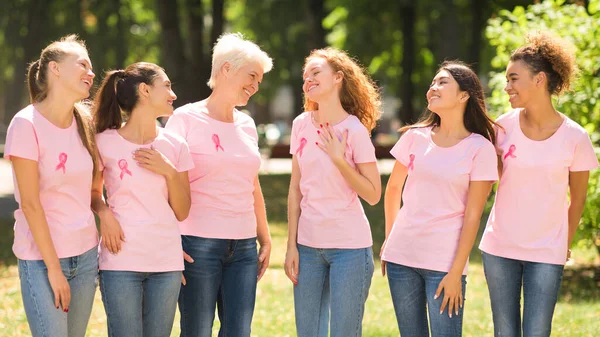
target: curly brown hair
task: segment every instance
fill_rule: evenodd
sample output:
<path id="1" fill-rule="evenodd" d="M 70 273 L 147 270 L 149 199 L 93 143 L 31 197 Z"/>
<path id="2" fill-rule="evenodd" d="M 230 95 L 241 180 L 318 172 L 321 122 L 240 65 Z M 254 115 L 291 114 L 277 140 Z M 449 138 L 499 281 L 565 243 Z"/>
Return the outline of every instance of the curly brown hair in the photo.
<path id="1" fill-rule="evenodd" d="M 312 58 L 321 58 L 325 59 L 335 72 L 340 71 L 343 73 L 343 80 L 339 95 L 341 104 L 345 111 L 357 117 L 369 132 L 375 127 L 377 121 L 381 115 L 381 95 L 379 89 L 364 69 L 359 64 L 356 60 L 352 58 L 345 52 L 334 48 L 329 47 L 323 49 L 313 50 L 305 61 L 305 66 Z M 305 94 L 304 107 L 304 111 L 313 111 L 318 109 L 318 104 L 310 99 Z"/>
<path id="2" fill-rule="evenodd" d="M 560 95 L 562 92 L 570 90 L 571 82 L 577 70 L 575 63 L 575 48 L 573 44 L 566 40 L 546 32 L 535 31 L 526 35 L 526 44 L 522 46 L 513 52 L 510 58 L 511 61 L 523 61 L 534 75 L 543 71 L 547 77 L 547 89 L 551 95 Z"/>

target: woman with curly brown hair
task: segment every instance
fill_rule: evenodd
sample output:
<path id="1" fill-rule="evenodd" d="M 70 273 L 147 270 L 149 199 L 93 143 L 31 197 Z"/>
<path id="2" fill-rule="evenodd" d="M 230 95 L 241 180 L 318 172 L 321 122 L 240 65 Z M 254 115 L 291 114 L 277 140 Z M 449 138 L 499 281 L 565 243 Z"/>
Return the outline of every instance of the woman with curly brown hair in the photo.
<path id="1" fill-rule="evenodd" d="M 527 43 L 512 53 L 506 72 L 507 83 L 505 89 L 509 96 L 513 110 L 499 117 L 497 123 L 502 127 L 497 134 L 497 150 L 501 175 L 495 202 L 480 246 L 483 256 L 484 269 L 491 298 L 495 336 L 550 336 L 553 313 L 558 296 L 564 265 L 570 254 L 569 248 L 579 223 L 585 202 L 590 171 L 599 165 L 588 134 L 581 126 L 554 108 L 551 97 L 569 89 L 571 79 L 575 69 L 575 57 L 571 46 L 563 40 L 547 34 L 535 33 L 528 36 Z M 520 313 L 521 289 L 524 294 L 523 321 Z"/>
<path id="2" fill-rule="evenodd" d="M 305 111 L 293 121 L 290 152 L 294 156 L 288 202 L 288 245 L 285 263 L 285 272 L 294 285 L 295 318 L 298 337 L 327 337 L 330 324 L 332 337 L 361 336 L 364 307 L 370 286 L 373 272 L 372 240 L 369 224 L 359 199 L 361 197 L 373 206 L 379 201 L 381 193 L 381 183 L 373 145 L 369 135 L 380 115 L 380 95 L 374 83 L 360 66 L 344 52 L 331 48 L 315 50 L 307 57 L 304 70 Z"/>

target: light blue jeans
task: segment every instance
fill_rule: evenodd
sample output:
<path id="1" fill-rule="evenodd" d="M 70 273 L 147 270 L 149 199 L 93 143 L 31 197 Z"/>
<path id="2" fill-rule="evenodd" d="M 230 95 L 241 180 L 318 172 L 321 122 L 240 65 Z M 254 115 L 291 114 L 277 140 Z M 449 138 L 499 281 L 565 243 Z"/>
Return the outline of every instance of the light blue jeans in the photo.
<path id="1" fill-rule="evenodd" d="M 493 317 L 495 337 L 548 337 L 551 333 L 552 318 L 557 300 L 563 273 L 564 266 L 552 264 L 523 261 L 500 257 L 482 252 L 484 270 L 489 290 Z M 523 317 L 521 321 L 521 289 L 523 289 L 524 300 Z"/>
<path id="2" fill-rule="evenodd" d="M 391 293 L 401 337 L 430 337 L 428 324 L 431 329 L 431 337 L 462 337 L 463 308 L 459 308 L 458 315 L 453 314 L 450 319 L 447 306 L 441 315 L 440 311 L 444 293 L 435 300 L 434 297 L 440 282 L 448 273 L 405 266 L 393 263 L 387 261 L 386 268 Z M 466 276 L 462 275 L 462 289 L 463 299 L 465 299 L 466 283 Z M 428 319 L 429 312 L 429 325 Z"/>
<path id="3" fill-rule="evenodd" d="M 355 337 L 362 336 L 362 324 L 364 309 L 372 279 L 374 268 L 372 248 L 350 249 L 317 249 L 298 244 L 299 258 L 299 268 L 298 283 L 294 288 L 294 298 L 296 325 L 298 337 L 327 337 L 330 326 L 330 337 Z"/>
<path id="4" fill-rule="evenodd" d="M 18 265 L 22 296 L 26 314 L 31 331 L 33 337 L 85 337 L 87 325 L 90 317 L 96 290 L 98 275 L 98 259 L 97 246 L 78 256 L 59 259 L 63 273 L 67 279 L 70 287 L 71 299 L 68 314 L 61 307 L 56 309 L 54 295 L 48 279 L 48 272 L 44 260 L 19 260 Z"/>
<path id="5" fill-rule="evenodd" d="M 181 282 L 181 271 L 163 272 L 148 272 L 114 271 L 100 270 L 100 286 L 102 298 L 107 316 L 108 336 L 113 337 L 169 337 L 172 329 Z"/>

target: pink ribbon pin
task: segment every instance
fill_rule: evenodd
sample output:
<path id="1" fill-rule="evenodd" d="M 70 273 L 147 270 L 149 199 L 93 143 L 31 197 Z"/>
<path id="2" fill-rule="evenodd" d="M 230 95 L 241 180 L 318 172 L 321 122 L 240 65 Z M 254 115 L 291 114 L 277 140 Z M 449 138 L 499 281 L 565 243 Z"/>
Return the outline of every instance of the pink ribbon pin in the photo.
<path id="1" fill-rule="evenodd" d="M 300 141 L 300 144 L 296 152 L 297 155 L 299 155 L 299 157 L 302 157 L 303 150 L 307 143 L 307 139 L 303 137 Z"/>
<path id="2" fill-rule="evenodd" d="M 410 154 L 409 157 L 410 161 L 407 167 L 409 171 L 410 170 L 414 170 L 414 164 L 415 156 L 414 154 Z"/>
<path id="3" fill-rule="evenodd" d="M 68 157 L 66 153 L 63 152 L 59 154 L 59 164 L 57 165 L 55 170 L 57 171 L 62 168 L 63 174 L 65 174 L 66 168 L 65 164 L 66 164 Z"/>
<path id="4" fill-rule="evenodd" d="M 505 160 L 508 158 L 506 157 L 516 158 L 516 155 L 514 155 L 515 150 L 516 152 L 516 147 L 513 143 L 511 146 L 510 144 L 509 150 L 505 155 L 503 158 Z"/>
<path id="5" fill-rule="evenodd" d="M 118 161 L 118 165 L 121 170 L 120 177 L 121 181 L 123 179 L 124 175 L 124 174 L 128 174 L 132 177 L 132 173 L 129 169 L 128 171 L 128 163 L 125 159 L 121 159 Z"/>
<path id="6" fill-rule="evenodd" d="M 224 150 L 222 146 L 221 145 L 219 136 L 217 134 L 213 134 L 212 136 L 212 140 L 215 145 L 216 151 L 218 152 L 220 148 L 224 153 Z"/>

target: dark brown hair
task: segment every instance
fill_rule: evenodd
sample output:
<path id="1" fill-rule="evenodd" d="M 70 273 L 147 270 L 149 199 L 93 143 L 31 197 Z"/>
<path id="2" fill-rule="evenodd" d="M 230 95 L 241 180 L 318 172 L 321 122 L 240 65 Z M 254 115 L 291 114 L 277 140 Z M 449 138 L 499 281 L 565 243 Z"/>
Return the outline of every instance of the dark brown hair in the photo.
<path id="1" fill-rule="evenodd" d="M 64 37 L 59 40 L 52 43 L 42 50 L 41 54 L 39 59 L 30 64 L 27 77 L 30 100 L 31 104 L 42 102 L 48 95 L 50 88 L 48 84 L 48 64 L 53 61 L 58 62 L 62 61 L 65 57 L 71 53 L 74 48 L 80 48 L 87 53 L 87 49 L 85 45 L 84 41 L 80 40 L 77 35 L 72 34 Z M 83 144 L 91 156 L 93 164 L 93 171 L 95 175 L 98 168 L 98 157 L 96 149 L 93 127 L 87 106 L 81 102 L 74 105 L 73 112 L 77 125 L 79 135 Z"/>
<path id="2" fill-rule="evenodd" d="M 523 61 L 531 72 L 535 75 L 541 72 L 545 72 L 547 79 L 547 90 L 552 95 L 559 95 L 564 91 L 568 91 L 570 88 L 571 80 L 576 71 L 574 47 L 565 40 L 543 32 L 534 32 L 528 34 L 526 38 L 526 44 L 522 46 L 513 52 L 510 58 L 511 61 Z"/>
<path id="3" fill-rule="evenodd" d="M 479 79 L 473 70 L 463 62 L 457 61 L 447 61 L 442 64 L 436 73 L 444 70 L 448 71 L 458 84 L 461 91 L 467 92 L 469 96 L 466 106 L 463 119 L 465 128 L 470 132 L 480 134 L 495 145 L 496 139 L 494 125 L 497 125 L 487 114 L 484 91 Z M 403 127 L 399 130 L 403 132 L 411 128 L 437 126 L 441 125 L 441 120 L 439 116 L 427 108 L 423 117 L 416 124 Z"/>
<path id="4" fill-rule="evenodd" d="M 139 84 L 144 83 L 151 86 L 154 80 L 164 69 L 154 63 L 138 62 L 128 66 L 125 70 L 116 70 L 108 71 L 101 85 L 95 98 L 93 113 L 96 133 L 100 133 L 108 129 L 120 129 L 123 123 L 130 115 L 132 111 L 139 101 L 138 90 Z"/>
<path id="5" fill-rule="evenodd" d="M 341 104 L 345 111 L 356 116 L 369 132 L 376 126 L 376 122 L 380 117 L 381 96 L 380 91 L 368 74 L 358 63 L 345 52 L 334 48 L 329 47 L 323 49 L 313 50 L 306 59 L 305 65 L 313 58 L 324 58 L 332 68 L 334 72 L 341 71 L 344 75 L 339 95 Z M 318 109 L 318 104 L 310 99 L 305 94 L 304 111 L 313 111 Z"/>

